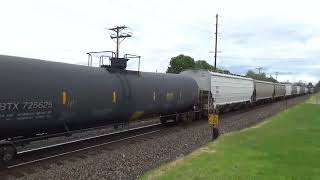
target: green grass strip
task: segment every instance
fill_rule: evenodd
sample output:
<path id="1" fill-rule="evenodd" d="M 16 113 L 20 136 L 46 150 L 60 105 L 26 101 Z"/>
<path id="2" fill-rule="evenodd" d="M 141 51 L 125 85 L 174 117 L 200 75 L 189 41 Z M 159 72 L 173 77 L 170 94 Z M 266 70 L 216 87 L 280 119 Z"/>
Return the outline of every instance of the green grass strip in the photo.
<path id="1" fill-rule="evenodd" d="M 142 179 L 246 179 L 264 179 L 268 180 L 273 179 L 320 179 L 320 105 L 308 101 L 278 114 L 261 124 L 255 127 L 232 133 L 221 136 L 218 140 L 199 149 L 187 156 L 148 172 Z"/>

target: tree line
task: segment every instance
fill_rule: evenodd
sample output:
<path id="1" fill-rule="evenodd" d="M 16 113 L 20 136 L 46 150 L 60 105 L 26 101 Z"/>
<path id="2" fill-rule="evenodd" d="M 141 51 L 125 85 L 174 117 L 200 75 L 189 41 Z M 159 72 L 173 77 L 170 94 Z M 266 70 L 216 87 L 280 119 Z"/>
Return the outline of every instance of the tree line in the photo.
<path id="1" fill-rule="evenodd" d="M 267 77 L 265 73 L 255 73 L 254 71 L 250 70 L 246 73 L 246 77 L 249 77 L 253 79 L 259 80 L 272 82 L 277 83 L 278 81 L 272 77 Z"/>
<path id="2" fill-rule="evenodd" d="M 214 72 L 217 72 L 227 74 L 231 74 L 229 70 L 226 70 L 218 68 L 215 69 L 214 66 L 213 66 L 206 62 L 206 60 L 199 60 L 195 61 L 192 57 L 185 55 L 181 54 L 179 55 L 171 58 L 170 63 L 168 67 L 166 72 L 169 73 L 173 73 L 177 74 L 183 71 L 188 70 L 194 70 L 198 69 L 207 70 Z M 257 73 L 252 70 L 248 70 L 245 76 L 253 79 L 272 82 L 277 83 L 278 81 L 271 76 L 267 77 L 265 73 Z M 314 86 L 315 90 L 319 91 L 320 89 L 320 81 Z M 307 87 L 313 87 L 312 83 L 308 83 Z M 295 83 L 296 85 L 300 85 L 304 86 L 307 84 L 303 84 Z"/>
<path id="3" fill-rule="evenodd" d="M 218 68 L 215 69 L 213 65 L 208 64 L 205 60 L 199 60 L 195 61 L 192 57 L 185 55 L 181 54 L 179 55 L 171 58 L 169 66 L 166 72 L 169 73 L 175 73 L 177 74 L 185 70 L 192 69 L 199 69 L 208 70 L 213 72 L 217 72 L 227 74 L 231 74 L 229 70 L 226 70 Z M 251 70 L 250 70 L 246 73 L 246 77 L 249 77 L 258 80 L 268 81 L 272 82 L 276 82 L 278 81 L 271 77 L 266 77 L 266 73 L 262 73 L 258 74 Z"/>
<path id="4" fill-rule="evenodd" d="M 185 70 L 192 69 L 199 69 L 208 70 L 214 72 L 218 72 L 227 74 L 231 74 L 230 73 L 228 70 L 218 69 L 220 68 L 215 69 L 214 66 L 213 66 L 209 64 L 204 60 L 199 60 L 195 61 L 192 57 L 181 54 L 177 56 L 172 58 L 171 58 L 169 67 L 168 67 L 166 72 L 169 73 L 175 73 L 177 74 Z"/>

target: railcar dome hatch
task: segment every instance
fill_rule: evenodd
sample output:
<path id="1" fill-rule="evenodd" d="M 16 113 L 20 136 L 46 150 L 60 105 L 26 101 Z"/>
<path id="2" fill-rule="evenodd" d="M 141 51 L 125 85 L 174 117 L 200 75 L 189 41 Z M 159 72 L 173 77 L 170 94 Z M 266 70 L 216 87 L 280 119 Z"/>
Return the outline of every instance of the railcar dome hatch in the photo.
<path id="1" fill-rule="evenodd" d="M 130 59 L 124 58 L 112 58 L 110 59 L 111 65 L 111 67 L 116 68 L 122 69 L 126 69 L 127 67 L 127 61 Z"/>

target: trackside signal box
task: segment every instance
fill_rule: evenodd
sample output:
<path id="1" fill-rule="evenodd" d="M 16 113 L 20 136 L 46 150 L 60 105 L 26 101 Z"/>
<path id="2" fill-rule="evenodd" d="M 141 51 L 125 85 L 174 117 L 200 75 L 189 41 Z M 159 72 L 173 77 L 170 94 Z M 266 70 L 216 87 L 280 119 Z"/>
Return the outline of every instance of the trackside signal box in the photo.
<path id="1" fill-rule="evenodd" d="M 218 125 L 219 121 L 219 115 L 214 113 L 213 114 L 209 114 L 208 117 L 208 123 L 212 125 Z"/>

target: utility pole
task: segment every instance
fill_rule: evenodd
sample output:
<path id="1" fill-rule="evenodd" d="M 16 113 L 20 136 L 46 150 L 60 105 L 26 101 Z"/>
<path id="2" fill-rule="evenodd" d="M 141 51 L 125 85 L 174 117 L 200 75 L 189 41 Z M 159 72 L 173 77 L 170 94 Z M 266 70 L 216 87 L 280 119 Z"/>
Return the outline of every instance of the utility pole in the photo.
<path id="1" fill-rule="evenodd" d="M 258 71 L 260 75 L 260 71 L 264 68 L 261 67 L 259 67 L 255 69 L 259 70 Z"/>
<path id="2" fill-rule="evenodd" d="M 132 37 L 132 35 L 128 33 L 121 33 L 121 31 L 128 28 L 127 26 L 117 26 L 113 28 L 109 28 L 110 31 L 114 31 L 116 33 L 110 35 L 111 39 L 116 39 L 116 58 L 119 58 L 119 47 L 121 43 L 124 39 L 128 37 Z"/>
<path id="3" fill-rule="evenodd" d="M 218 30 L 218 14 L 216 14 L 216 21 L 215 36 L 215 54 L 214 59 L 215 57 L 214 67 L 216 71 L 216 67 L 217 55 L 217 44 Z"/>
<path id="4" fill-rule="evenodd" d="M 276 77 L 276 81 L 279 74 L 279 72 L 275 72 Z"/>

